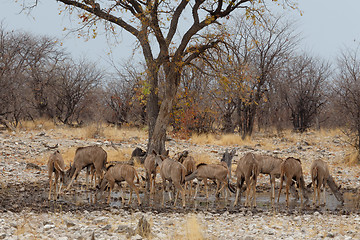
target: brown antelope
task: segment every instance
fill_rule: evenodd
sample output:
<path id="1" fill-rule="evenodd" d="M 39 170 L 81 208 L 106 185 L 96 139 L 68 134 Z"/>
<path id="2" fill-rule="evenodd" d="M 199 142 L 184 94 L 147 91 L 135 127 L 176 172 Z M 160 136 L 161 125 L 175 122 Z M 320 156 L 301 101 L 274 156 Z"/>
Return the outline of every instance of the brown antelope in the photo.
<path id="1" fill-rule="evenodd" d="M 54 187 L 55 197 L 54 199 L 55 201 L 60 193 L 62 185 L 65 180 L 65 166 L 64 161 L 59 151 L 58 150 L 56 151 L 50 155 L 47 165 L 48 169 L 49 185 L 50 185 L 48 199 L 51 200 L 51 192 L 53 183 L 52 181 L 52 177 L 53 173 L 55 174 L 54 179 Z M 58 191 L 57 189 L 57 183 L 60 176 L 60 183 Z"/>
<path id="2" fill-rule="evenodd" d="M 191 173 L 195 171 L 196 167 L 196 163 L 193 157 L 192 156 L 188 156 L 184 159 L 183 164 L 186 169 L 186 176 L 191 174 Z M 189 188 L 189 196 L 191 196 L 192 184 L 193 181 L 191 180 L 186 182 L 185 183 L 185 192 L 187 188 Z M 189 187 L 187 187 L 188 185 Z"/>
<path id="3" fill-rule="evenodd" d="M 279 202 L 279 200 L 282 188 L 284 177 L 286 177 L 286 202 L 288 207 L 289 205 L 289 190 L 293 180 L 295 180 L 297 184 L 297 188 L 300 196 L 301 202 L 302 205 L 303 201 L 303 197 L 308 198 L 307 193 L 305 188 L 305 184 L 300 160 L 292 157 L 289 157 L 283 161 L 281 165 L 280 187 L 278 195 L 278 199 L 277 202 Z"/>
<path id="4" fill-rule="evenodd" d="M 259 172 L 262 174 L 269 174 L 270 176 L 270 180 L 271 192 L 270 196 L 271 202 L 272 204 L 275 198 L 275 180 L 276 178 L 280 178 L 281 172 L 281 164 L 283 161 L 283 159 L 267 155 L 264 155 L 254 154 L 254 156 L 258 163 L 259 168 Z M 291 185 L 290 189 L 293 196 L 297 197 L 296 188 L 295 190 L 294 185 Z"/>
<path id="5" fill-rule="evenodd" d="M 160 159 L 160 155 L 155 151 L 154 150 L 150 153 L 148 153 L 144 161 L 144 166 L 146 174 L 146 191 L 149 191 L 150 189 L 150 194 L 153 194 L 155 190 L 155 189 L 156 169 L 158 165 L 157 164 L 157 159 Z"/>
<path id="6" fill-rule="evenodd" d="M 236 172 L 235 170 L 235 175 L 237 178 L 237 182 L 236 187 L 237 189 L 234 204 L 234 206 L 236 206 L 240 195 L 240 200 L 241 198 L 241 193 L 244 181 L 245 183 L 246 181 L 246 197 L 245 206 L 256 206 L 256 186 L 257 178 L 259 174 L 259 167 L 256 159 L 253 153 L 248 153 L 240 159 L 237 165 Z"/>
<path id="7" fill-rule="evenodd" d="M 117 183 L 121 189 L 121 183 L 122 181 L 126 181 L 130 187 L 130 194 L 128 204 L 132 203 L 131 202 L 132 196 L 133 189 L 134 190 L 137 196 L 138 204 L 141 205 L 141 199 L 140 201 L 139 191 L 134 182 L 135 176 L 137 179 L 137 183 L 139 183 L 139 177 L 134 167 L 130 165 L 126 164 L 115 164 L 117 165 L 113 165 L 109 166 L 104 177 L 101 182 L 100 186 L 100 190 L 103 191 L 106 187 L 108 183 L 109 185 L 109 190 L 107 202 L 109 205 L 110 201 L 111 193 L 114 187 L 115 183 Z M 122 191 L 122 202 L 124 205 L 124 191 Z"/>
<path id="8" fill-rule="evenodd" d="M 174 206 L 176 206 L 176 202 L 180 191 L 182 195 L 182 204 L 184 208 L 185 206 L 185 190 L 183 186 L 185 184 L 185 180 L 186 168 L 180 163 L 170 158 L 169 157 L 165 158 L 161 156 L 160 158 L 156 158 L 157 163 L 160 167 L 160 175 L 162 179 L 163 189 L 163 198 L 162 203 L 164 206 L 164 202 L 166 187 L 166 181 L 169 181 L 169 186 L 174 183 L 175 189 L 176 187 L 177 191 L 174 202 Z M 171 195 L 169 190 L 169 197 L 171 201 Z"/>
<path id="9" fill-rule="evenodd" d="M 71 178 L 71 181 L 67 187 L 67 190 L 69 190 L 74 180 L 78 175 L 83 168 L 87 167 L 86 176 L 86 184 L 88 184 L 88 177 L 89 169 L 92 164 L 95 169 L 99 184 L 103 177 L 103 170 L 106 170 L 107 156 L 106 151 L 102 148 L 98 146 L 88 146 L 86 147 L 81 147 L 77 148 L 72 167 L 70 164 L 70 168 L 67 173 L 68 177 Z"/>
<path id="10" fill-rule="evenodd" d="M 186 175 L 185 181 L 189 181 L 194 179 L 195 178 L 196 178 L 200 181 L 204 181 L 205 190 L 206 194 L 206 199 L 208 199 L 207 179 L 214 180 L 216 181 L 217 186 L 215 196 L 219 193 L 227 186 L 230 191 L 235 192 L 231 187 L 229 183 L 229 170 L 225 162 L 221 162 L 220 164 L 208 164 L 202 163 L 198 164 L 195 171 L 191 174 L 187 176 Z M 198 190 L 200 184 L 198 183 L 195 191 L 194 198 L 195 200 Z"/>
<path id="11" fill-rule="evenodd" d="M 343 197 L 339 190 L 341 186 L 338 187 L 329 172 L 328 165 L 323 161 L 319 159 L 315 159 L 317 160 L 314 160 L 311 166 L 311 173 L 312 183 L 314 191 L 313 196 L 313 205 L 316 205 L 321 204 L 320 197 L 320 191 L 322 187 L 323 189 L 323 196 L 324 206 L 326 203 L 326 184 L 328 184 L 329 188 L 330 188 L 339 202 L 343 203 L 344 201 Z"/>

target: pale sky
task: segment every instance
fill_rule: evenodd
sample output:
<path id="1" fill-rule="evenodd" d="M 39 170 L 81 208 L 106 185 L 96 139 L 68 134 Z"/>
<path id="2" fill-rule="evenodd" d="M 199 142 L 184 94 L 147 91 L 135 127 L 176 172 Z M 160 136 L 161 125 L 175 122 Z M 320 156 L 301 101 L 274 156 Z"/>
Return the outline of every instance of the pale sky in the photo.
<path id="1" fill-rule="evenodd" d="M 341 49 L 347 47 L 353 47 L 360 44 L 360 0 L 298 0 L 299 7 L 303 12 L 303 17 L 296 11 L 289 9 L 285 10 L 293 19 L 298 19 L 297 30 L 301 32 L 304 40 L 301 45 L 301 48 L 314 55 L 324 58 L 325 60 L 334 61 Z M 86 57 L 94 61 L 100 61 L 106 65 L 106 59 L 108 59 L 109 47 L 105 38 L 99 37 L 85 42 L 83 38 L 78 39 L 75 34 L 66 35 L 64 28 L 69 28 L 69 22 L 67 18 L 59 14 L 59 8 L 60 4 L 54 0 L 45 0 L 41 1 L 38 7 L 34 9 L 30 17 L 20 12 L 21 8 L 19 2 L 15 4 L 15 0 L 0 0 L 0 19 L 7 30 L 24 30 L 34 34 L 38 34 L 51 36 L 59 38 L 68 51 L 75 57 Z M 123 33 L 123 37 L 120 40 L 120 44 L 111 48 L 114 58 L 120 61 L 124 61 L 130 57 L 131 53 L 130 49 L 134 48 L 134 39 L 127 34 Z"/>

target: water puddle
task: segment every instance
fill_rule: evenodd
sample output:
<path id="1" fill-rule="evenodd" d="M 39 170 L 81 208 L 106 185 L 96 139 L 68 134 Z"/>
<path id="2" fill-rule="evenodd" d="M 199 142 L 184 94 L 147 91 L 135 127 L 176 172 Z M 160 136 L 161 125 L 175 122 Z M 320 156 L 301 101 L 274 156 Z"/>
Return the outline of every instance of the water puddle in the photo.
<path id="1" fill-rule="evenodd" d="M 147 193 L 140 191 L 140 197 L 142 205 L 138 206 L 136 194 L 132 193 L 132 202 L 128 205 L 129 195 L 129 189 L 126 185 L 124 195 L 119 188 L 115 188 L 111 194 L 110 205 L 106 204 L 108 194 L 107 190 L 100 194 L 93 190 L 76 191 L 76 193 L 68 194 L 61 196 L 62 201 L 71 202 L 80 205 L 84 203 L 89 204 L 102 204 L 115 208 L 134 208 L 139 209 L 157 211 L 182 209 L 182 200 L 181 195 L 177 200 L 176 206 L 174 206 L 174 199 L 170 200 L 167 191 L 165 194 L 165 203 L 163 207 L 162 202 L 163 196 L 162 191 L 159 187 L 155 194 L 151 196 Z M 309 194 L 309 199 L 301 204 L 300 200 L 290 197 L 289 208 L 286 208 L 286 201 L 285 194 L 281 195 L 279 203 L 272 204 L 270 200 L 270 191 L 262 191 L 256 193 L 256 211 L 269 211 L 273 210 L 284 211 L 287 209 L 299 211 L 316 211 L 347 212 L 359 212 L 359 196 L 351 191 L 344 192 L 344 204 L 341 204 L 332 193 L 326 192 L 326 204 L 315 208 L 312 203 L 312 194 Z M 225 200 L 223 197 L 215 198 L 213 191 L 209 192 L 209 197 L 207 200 L 203 190 L 199 192 L 196 200 L 192 197 L 186 196 L 186 205 L 185 210 L 192 211 L 205 211 L 216 212 L 231 211 L 236 212 L 244 209 L 245 195 L 243 194 L 237 206 L 233 206 L 235 195 L 233 194 Z M 124 204 L 122 201 L 122 193 L 124 196 Z"/>

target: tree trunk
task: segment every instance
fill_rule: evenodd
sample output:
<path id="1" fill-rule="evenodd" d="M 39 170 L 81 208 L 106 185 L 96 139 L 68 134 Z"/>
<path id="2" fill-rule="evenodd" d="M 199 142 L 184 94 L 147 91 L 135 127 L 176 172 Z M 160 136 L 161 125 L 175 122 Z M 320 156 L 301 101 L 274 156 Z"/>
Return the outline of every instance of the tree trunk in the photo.
<path id="1" fill-rule="evenodd" d="M 164 66 L 166 81 L 167 85 L 165 87 L 165 95 L 160 106 L 160 108 L 151 136 L 149 128 L 149 132 L 148 153 L 154 150 L 159 153 L 162 154 L 166 152 L 165 146 L 166 134 L 166 130 L 170 120 L 170 113 L 171 113 L 178 86 L 180 81 L 181 71 L 176 66 L 176 64 L 172 63 L 163 64 Z"/>

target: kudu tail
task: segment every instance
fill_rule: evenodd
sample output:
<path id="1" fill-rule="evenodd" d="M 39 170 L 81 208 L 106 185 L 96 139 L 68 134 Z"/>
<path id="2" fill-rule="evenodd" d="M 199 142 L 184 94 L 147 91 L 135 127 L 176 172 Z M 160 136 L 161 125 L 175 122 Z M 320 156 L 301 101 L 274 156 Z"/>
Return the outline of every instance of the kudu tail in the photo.
<path id="1" fill-rule="evenodd" d="M 65 170 L 61 168 L 61 167 L 57 161 L 54 161 L 54 168 L 59 172 L 62 174 L 66 173 L 65 172 Z"/>
<path id="2" fill-rule="evenodd" d="M 338 187 L 333 178 L 330 174 L 329 177 L 327 179 L 327 183 L 329 187 L 339 202 L 340 201 L 342 204 L 344 201 L 343 196 L 341 192 L 338 190 L 342 187 L 340 186 Z"/>
<path id="3" fill-rule="evenodd" d="M 195 179 L 197 176 L 197 172 L 199 171 L 196 170 L 190 174 L 186 176 L 185 177 L 185 181 L 189 181 Z"/>
<path id="4" fill-rule="evenodd" d="M 228 181 L 227 185 L 228 183 L 228 188 L 232 193 L 236 193 L 236 192 L 235 188 L 231 185 L 230 181 L 228 178 Z"/>

